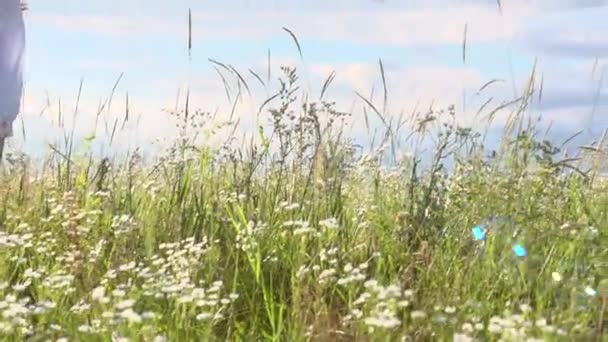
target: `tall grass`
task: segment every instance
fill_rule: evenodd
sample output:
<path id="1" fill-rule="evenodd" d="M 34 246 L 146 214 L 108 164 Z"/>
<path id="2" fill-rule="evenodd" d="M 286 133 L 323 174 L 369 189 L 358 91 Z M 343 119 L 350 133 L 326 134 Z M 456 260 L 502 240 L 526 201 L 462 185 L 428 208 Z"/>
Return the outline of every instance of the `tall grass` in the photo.
<path id="1" fill-rule="evenodd" d="M 270 124 L 246 145 L 227 144 L 221 148 L 201 144 L 198 135 L 211 117 L 188 108 L 173 113 L 183 132 L 156 162 L 144 162 L 137 149 L 124 160 L 93 158 L 91 152 L 76 153 L 72 136 L 66 136 L 63 148 L 56 146 L 40 170 L 22 158 L 9 158 L 0 181 L 0 333 L 5 340 L 118 340 L 171 341 L 242 340 L 303 341 L 548 340 L 606 340 L 608 184 L 598 173 L 597 163 L 582 163 L 579 156 L 559 159 L 559 148 L 537 136 L 536 127 L 528 120 L 526 104 L 534 92 L 534 76 L 506 125 L 499 149 L 489 152 L 482 129 L 459 126 L 453 108 L 425 112 L 397 122 L 384 109 L 378 109 L 371 99 L 359 94 L 369 112 L 383 123 L 382 141 L 366 154 L 344 133 L 342 123 L 350 118 L 322 96 L 314 103 L 300 89 L 296 69 L 283 67 L 278 90 L 258 111 Z M 432 140 L 435 149 L 398 158 L 398 137 L 407 131 L 415 147 Z M 481 223 L 487 229 L 483 240 L 475 240 L 470 230 Z M 598 144 L 586 148 L 597 162 L 604 152 Z M 234 68 L 213 60 L 219 72 L 239 73 Z M 524 257 L 512 252 L 517 243 L 527 251 Z M 324 94 L 334 74 L 323 85 Z"/>

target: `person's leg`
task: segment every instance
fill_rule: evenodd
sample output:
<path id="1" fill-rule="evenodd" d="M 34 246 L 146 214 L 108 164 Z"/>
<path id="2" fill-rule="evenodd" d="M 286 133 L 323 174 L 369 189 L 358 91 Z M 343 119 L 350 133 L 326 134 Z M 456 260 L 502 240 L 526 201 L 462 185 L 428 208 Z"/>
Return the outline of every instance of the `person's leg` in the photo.
<path id="1" fill-rule="evenodd" d="M 0 137 L 0 164 L 2 161 L 3 153 L 5 141 L 5 138 L 4 137 Z"/>
<path id="2" fill-rule="evenodd" d="M 1 119 L 0 124 L 0 164 L 2 161 L 3 153 L 5 145 L 5 141 L 8 136 L 9 138 L 12 134 L 12 123 L 8 123 L 7 121 Z"/>
<path id="3" fill-rule="evenodd" d="M 13 124 L 11 121 L 5 120 L 0 120 L 0 163 L 2 160 L 3 154 L 5 146 L 6 141 L 11 137 L 13 136 Z"/>

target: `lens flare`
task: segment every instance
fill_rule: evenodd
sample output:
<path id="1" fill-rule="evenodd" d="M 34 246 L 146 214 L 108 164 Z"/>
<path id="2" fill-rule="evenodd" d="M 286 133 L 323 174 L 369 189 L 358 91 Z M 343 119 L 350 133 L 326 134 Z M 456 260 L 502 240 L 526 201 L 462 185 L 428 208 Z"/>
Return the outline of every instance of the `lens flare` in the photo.
<path id="1" fill-rule="evenodd" d="M 513 250 L 516 256 L 521 257 L 523 257 L 527 255 L 526 249 L 522 246 L 520 244 L 516 244 L 513 248 Z"/>
<path id="2" fill-rule="evenodd" d="M 472 232 L 474 240 L 482 241 L 485 240 L 486 236 L 486 226 L 485 224 L 481 224 L 474 227 L 473 226 Z"/>

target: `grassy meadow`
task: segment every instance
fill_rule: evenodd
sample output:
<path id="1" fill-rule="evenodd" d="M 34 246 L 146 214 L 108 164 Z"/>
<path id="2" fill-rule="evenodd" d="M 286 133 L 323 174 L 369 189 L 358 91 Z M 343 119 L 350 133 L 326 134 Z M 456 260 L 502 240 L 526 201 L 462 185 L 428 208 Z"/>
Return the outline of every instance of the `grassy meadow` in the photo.
<path id="1" fill-rule="evenodd" d="M 383 129 L 372 148 L 361 149 L 343 130 L 345 120 L 363 120 L 337 111 L 330 100 L 312 101 L 299 90 L 296 70 L 285 67 L 276 94 L 258 113 L 268 125 L 255 133 L 248 144 L 233 143 L 220 147 L 201 143 L 200 133 L 210 116 L 188 108 L 173 114 L 182 134 L 156 160 L 147 160 L 135 149 L 125 158 L 95 158 L 85 147 L 77 149 L 70 135 L 52 150 L 41 165 L 12 153 L 3 161 L 0 189 L 0 334 L 5 341 L 517 341 L 607 341 L 608 261 L 608 181 L 598 172 L 606 155 L 594 144 L 578 150 L 574 156 L 564 156 L 558 143 L 545 140 L 536 128 L 524 103 L 536 92 L 530 85 L 504 127 L 500 144 L 487 147 L 485 127 L 460 127 L 453 108 L 434 109 L 395 121 L 370 99 L 359 96 L 365 106 L 365 121 L 377 120 Z M 399 155 L 396 141 L 405 136 L 414 150 Z"/>

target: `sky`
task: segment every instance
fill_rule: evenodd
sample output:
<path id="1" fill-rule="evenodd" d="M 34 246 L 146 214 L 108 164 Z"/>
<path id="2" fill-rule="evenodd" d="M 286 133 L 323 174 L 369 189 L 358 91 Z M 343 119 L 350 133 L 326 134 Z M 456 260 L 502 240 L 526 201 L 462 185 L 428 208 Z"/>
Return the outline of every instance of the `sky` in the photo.
<path id="1" fill-rule="evenodd" d="M 542 94 L 530 109 L 552 128 L 552 137 L 559 140 L 583 129 L 582 139 L 597 137 L 608 127 L 608 88 L 606 80 L 608 52 L 608 0 L 502 0 L 499 7 L 496 0 L 467 1 L 315 0 L 298 1 L 284 0 L 255 1 L 251 0 L 120 0 L 31 0 L 25 15 L 27 38 L 24 105 L 9 146 L 33 154 L 58 141 L 64 132 L 74 129 L 76 138 L 81 140 L 90 135 L 97 122 L 97 140 L 105 153 L 154 145 L 155 140 L 175 136 L 175 127 L 167 111 L 184 108 L 186 88 L 190 88 L 190 108 L 215 113 L 215 121 L 240 119 L 240 128 L 246 133 L 266 118 L 256 116 L 257 109 L 277 88 L 281 65 L 291 65 L 299 70 L 301 88 L 317 99 L 325 79 L 335 70 L 336 77 L 326 95 L 327 100 L 336 101 L 338 109 L 353 113 L 349 126 L 354 139 L 368 140 L 361 109 L 364 105 L 355 92 L 368 95 L 375 89 L 373 103 L 382 107 L 380 59 L 384 67 L 388 93 L 387 116 L 396 118 L 403 112 L 455 106 L 457 120 L 468 125 L 479 125 L 478 108 L 492 97 L 488 110 L 522 95 L 535 64 L 538 90 L 542 82 Z M 234 75 L 224 75 L 232 90 L 229 100 L 222 81 L 209 58 L 231 65 L 242 74 L 251 89 L 251 97 L 244 91 L 231 116 L 238 83 Z M 116 119 L 122 125 L 128 97 L 129 120 L 110 145 L 107 140 Z M 188 9 L 192 10 L 192 51 L 188 54 Z M 283 27 L 297 35 L 303 53 L 301 59 L 293 40 Z M 504 124 L 508 111 L 497 114 L 494 128 Z M 463 61 L 463 40 L 466 25 L 466 57 Z M 494 79 L 498 80 L 479 93 L 481 86 Z M 258 81 L 249 70 L 258 74 L 264 83 Z"/>

